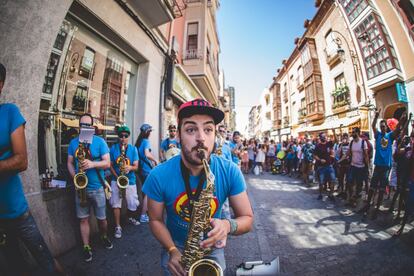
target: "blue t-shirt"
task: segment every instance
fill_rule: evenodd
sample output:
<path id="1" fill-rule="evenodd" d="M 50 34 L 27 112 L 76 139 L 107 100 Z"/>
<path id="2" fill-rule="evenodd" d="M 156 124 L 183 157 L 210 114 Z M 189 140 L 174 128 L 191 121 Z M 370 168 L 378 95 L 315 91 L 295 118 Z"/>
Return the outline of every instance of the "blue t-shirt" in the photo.
<path id="1" fill-rule="evenodd" d="M 240 160 L 238 156 L 232 152 L 234 149 L 238 147 L 238 144 L 233 141 L 230 141 L 229 144 L 230 149 L 233 163 L 236 163 L 234 164 L 238 165 Z"/>
<path id="2" fill-rule="evenodd" d="M 290 149 L 289 150 L 286 158 L 290 160 L 291 160 L 295 159 L 297 155 L 296 156 L 297 149 L 295 145 L 291 145 Z"/>
<path id="3" fill-rule="evenodd" d="M 87 151 L 89 156 L 88 159 L 92 161 L 102 161 L 102 156 L 109 153 L 109 149 L 104 139 L 98 136 L 94 135 L 92 140 L 92 144 L 87 146 Z M 95 168 L 86 170 L 85 172 L 88 178 L 88 184 L 86 188 L 88 190 L 96 190 L 102 187 L 102 185 L 100 181 Z M 75 168 L 76 174 L 78 171 L 78 161 L 76 157 L 75 158 L 75 153 L 79 145 L 79 137 L 75 137 L 77 138 L 72 139 L 69 145 L 68 151 L 68 155 L 73 156 L 75 161 Z M 104 169 L 98 169 L 99 172 L 104 180 Z"/>
<path id="4" fill-rule="evenodd" d="M 376 148 L 374 164 L 380 166 L 384 166 L 391 167 L 392 165 L 392 145 L 394 140 L 393 133 L 392 131 L 385 134 L 383 134 L 379 131 L 377 130 L 375 138 Z"/>
<path id="5" fill-rule="evenodd" d="M 184 181 L 182 178 L 180 162 L 182 157 L 180 155 L 172 158 L 168 161 L 155 168 L 150 174 L 146 180 L 143 187 L 143 192 L 151 199 L 165 204 L 167 215 L 166 225 L 176 245 L 183 246 L 185 242 L 189 225 L 189 215 L 186 208 L 188 201 Z M 221 209 L 223 204 L 228 197 L 236 195 L 246 190 L 246 184 L 239 168 L 229 161 L 211 154 L 210 168 L 215 177 L 215 187 L 214 198 L 211 202 L 212 212 L 212 217 L 221 218 Z M 189 180 L 192 191 L 195 192 L 198 183 L 201 176 L 191 176 Z"/>
<path id="6" fill-rule="evenodd" d="M 147 157 L 145 154 L 145 150 L 147 149 L 151 152 L 151 148 L 150 143 L 148 139 L 144 138 L 142 141 L 140 146 L 138 150 L 139 160 L 139 164 L 143 176 L 148 176 L 152 169 L 152 163 Z"/>
<path id="7" fill-rule="evenodd" d="M 18 173 L 5 173 L 0 175 L 0 219 L 10 219 L 19 217 L 29 208 L 25 197 L 21 180 Z M 12 152 L 11 135 L 17 128 L 26 123 L 17 106 L 13 104 L 0 104 L 0 116 L 1 120 L 0 125 L 0 160 L 4 160 L 10 158 L 13 154 Z"/>
<path id="8" fill-rule="evenodd" d="M 180 148 L 180 145 L 176 139 L 173 139 L 167 138 L 163 140 L 161 144 L 161 148 L 164 152 L 168 151 L 168 150 L 170 147 L 170 145 L 175 145 L 175 147 Z"/>
<path id="9" fill-rule="evenodd" d="M 121 147 L 119 143 L 116 143 L 111 147 L 110 152 L 110 157 L 112 165 L 118 175 L 120 175 L 120 169 L 117 160 L 120 157 L 121 153 Z M 125 153 L 127 164 L 132 166 L 135 161 L 139 161 L 138 154 L 136 147 L 132 145 L 128 144 Z M 136 183 L 136 177 L 134 172 L 130 171 L 126 176 L 128 177 L 129 181 L 129 185 L 135 185 Z M 116 177 L 112 174 L 112 180 L 116 182 Z"/>

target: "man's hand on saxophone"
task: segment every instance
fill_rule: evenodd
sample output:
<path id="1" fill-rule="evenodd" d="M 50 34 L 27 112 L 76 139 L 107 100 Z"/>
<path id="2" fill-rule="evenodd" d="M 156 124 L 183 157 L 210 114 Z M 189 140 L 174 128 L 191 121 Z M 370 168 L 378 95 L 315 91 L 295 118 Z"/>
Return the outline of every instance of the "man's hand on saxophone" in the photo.
<path id="1" fill-rule="evenodd" d="M 217 248 L 224 248 L 226 244 L 227 238 L 227 236 L 230 231 L 230 225 L 229 221 L 225 219 L 221 220 L 222 219 L 211 218 L 210 223 L 213 228 L 207 235 L 208 237 L 207 239 L 201 242 L 200 246 L 204 248 L 216 247 Z"/>
<path id="2" fill-rule="evenodd" d="M 180 262 L 182 254 L 181 253 L 177 248 L 173 247 L 173 248 L 169 250 L 170 258 L 168 264 L 168 268 L 174 276 L 186 276 L 187 274 L 183 268 L 181 263 Z"/>

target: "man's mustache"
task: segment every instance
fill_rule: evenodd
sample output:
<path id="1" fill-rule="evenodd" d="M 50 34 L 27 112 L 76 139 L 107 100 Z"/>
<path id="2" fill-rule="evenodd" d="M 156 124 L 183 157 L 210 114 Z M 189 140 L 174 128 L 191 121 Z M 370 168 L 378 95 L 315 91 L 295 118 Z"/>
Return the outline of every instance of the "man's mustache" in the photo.
<path id="1" fill-rule="evenodd" d="M 208 151 L 208 148 L 202 144 L 198 144 L 198 145 L 192 148 L 192 151 L 197 151 L 201 149 L 207 151 Z"/>

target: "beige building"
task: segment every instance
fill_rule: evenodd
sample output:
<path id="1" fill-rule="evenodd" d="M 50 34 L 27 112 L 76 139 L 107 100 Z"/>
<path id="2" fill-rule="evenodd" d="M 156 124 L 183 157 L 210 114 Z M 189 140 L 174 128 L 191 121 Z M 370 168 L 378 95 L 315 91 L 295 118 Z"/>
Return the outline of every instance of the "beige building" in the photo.
<path id="1" fill-rule="evenodd" d="M 307 133 L 312 134 L 333 129 L 337 132 L 340 127 L 348 133 L 353 126 L 359 126 L 364 131 L 369 131 L 373 107 L 377 106 L 382 109 L 384 118 L 393 117 L 397 108 L 413 110 L 409 99 L 413 92 L 412 83 L 412 63 L 406 61 L 414 59 L 412 37 L 396 7 L 391 4 L 385 6 L 383 1 L 342 1 L 327 0 L 323 1 L 315 1 L 318 11 L 312 20 L 305 20 L 304 26 L 306 30 L 302 37 L 295 39 L 295 48 L 288 59 L 284 60 L 270 88 L 275 96 L 273 134 L 285 139 L 290 135 L 301 136 Z M 405 103 L 403 98 L 398 99 L 398 94 L 405 91 L 408 95 Z M 276 100 L 279 93 L 280 101 Z"/>
<path id="2" fill-rule="evenodd" d="M 171 51 L 170 54 L 174 62 L 171 66 L 172 84 L 171 90 L 166 90 L 164 104 L 166 110 L 162 115 L 162 120 L 164 127 L 164 135 L 168 134 L 166 131 L 169 124 L 176 124 L 176 116 L 180 105 L 185 102 L 198 98 L 206 99 L 216 106 L 226 109 L 223 99 L 224 95 L 220 95 L 219 64 L 219 58 L 220 48 L 216 23 L 216 14 L 219 8 L 219 0 L 179 0 L 175 1 L 180 9 L 180 16 L 164 26 L 165 32 L 169 38 L 169 42 Z"/>

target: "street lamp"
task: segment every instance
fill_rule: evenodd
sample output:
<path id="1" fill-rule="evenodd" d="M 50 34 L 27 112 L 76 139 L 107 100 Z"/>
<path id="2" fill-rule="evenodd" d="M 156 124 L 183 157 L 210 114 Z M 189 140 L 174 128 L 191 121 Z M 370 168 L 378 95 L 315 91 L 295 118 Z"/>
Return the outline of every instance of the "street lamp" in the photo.
<path id="1" fill-rule="evenodd" d="M 354 74 L 357 85 L 358 86 L 360 86 L 360 80 L 359 75 L 361 68 L 358 57 L 355 51 L 351 49 L 346 38 L 345 39 L 344 35 L 339 32 L 335 30 L 331 30 L 331 33 L 338 35 L 335 37 L 333 37 L 333 41 L 336 45 L 337 47 L 336 52 L 340 59 L 343 63 L 346 61 L 346 56 L 345 51 L 342 47 L 343 41 L 344 41 L 349 51 L 349 54 L 351 58 L 353 66 L 354 66 L 355 70 L 354 69 Z M 364 105 L 368 104 L 367 103 L 367 95 L 363 78 L 361 73 L 362 86 L 362 89 L 364 93 L 364 96 L 365 100 Z M 364 39 L 366 38 L 358 37 L 358 39 Z"/>

